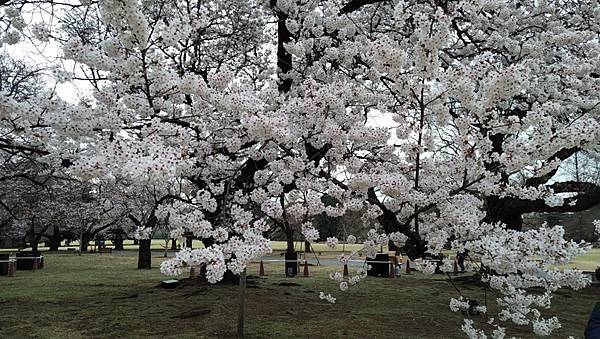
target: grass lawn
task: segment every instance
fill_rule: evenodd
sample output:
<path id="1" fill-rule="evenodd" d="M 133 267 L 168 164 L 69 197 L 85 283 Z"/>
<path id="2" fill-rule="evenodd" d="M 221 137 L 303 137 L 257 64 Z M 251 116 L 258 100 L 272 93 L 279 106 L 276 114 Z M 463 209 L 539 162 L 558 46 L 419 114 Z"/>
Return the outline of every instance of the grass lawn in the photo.
<path id="1" fill-rule="evenodd" d="M 600 266 L 600 248 L 594 248 L 584 255 L 577 258 L 572 262 L 568 265 L 576 268 L 583 270 L 593 271 Z"/>
<path id="2" fill-rule="evenodd" d="M 355 250 L 359 250 L 363 247 L 362 244 L 345 244 L 347 245 L 338 244 L 335 249 L 331 249 L 324 243 L 313 243 L 312 246 L 313 251 L 318 252 L 320 258 L 334 258 L 343 251 L 347 253 Z M 600 248 L 593 248 L 583 256 L 577 258 L 571 263 L 568 266 L 587 271 L 593 271 L 600 266 Z M 274 252 L 283 252 L 286 248 L 286 242 L 282 241 L 272 241 L 272 247 Z M 150 247 L 155 251 L 164 250 L 164 240 L 154 239 Z M 132 251 L 138 251 L 138 246 L 133 244 L 133 240 L 127 240 L 124 244 L 125 250 Z M 304 251 L 304 242 L 297 241 L 295 245 L 296 250 L 300 251 Z M 202 248 L 203 246 L 200 240 L 194 240 L 193 244 L 194 248 Z M 18 249 L 0 249 L 0 252 L 16 252 Z M 71 248 L 77 248 L 79 243 L 75 242 L 70 245 Z M 61 251 L 66 251 L 67 247 L 60 247 Z M 43 252 L 49 248 L 40 247 Z M 447 255 L 453 256 L 453 253 L 444 253 Z M 109 241 L 106 245 L 112 246 Z"/>
<path id="3" fill-rule="evenodd" d="M 45 268 L 35 272 L 19 271 L 16 278 L 0 277 L 0 338 L 34 337 L 38 338 L 195 337 L 234 337 L 239 299 L 237 286 L 197 285 L 168 290 L 157 287 L 158 282 L 165 279 L 156 268 L 151 270 L 136 270 L 136 257 L 89 254 L 81 256 L 66 254 L 46 254 Z M 447 306 L 449 298 L 458 294 L 443 277 L 434 278 L 415 274 L 394 279 L 382 278 L 368 278 L 358 287 L 341 293 L 327 276 L 333 267 L 310 267 L 312 277 L 284 278 L 283 267 L 277 263 L 267 263 L 267 277 L 250 279 L 256 283 L 247 289 L 247 334 L 249 338 L 296 337 L 333 338 L 463 338 L 460 328 L 463 316 L 451 312 Z M 553 337 L 565 337 L 569 335 L 581 338 L 589 314 L 593 306 L 600 298 L 600 288 L 589 288 L 580 292 L 558 291 L 552 306 L 564 325 Z M 457 282 L 457 286 L 467 296 L 484 301 L 483 291 L 474 284 Z M 332 292 L 338 299 L 336 304 L 328 304 L 318 299 L 318 291 Z M 528 338 L 528 332 L 512 327 L 510 334 Z M 259 271 L 255 264 L 247 272 L 252 275 Z M 474 316 L 475 321 L 484 322 L 486 316 Z M 281 282 L 298 284 L 300 286 L 280 286 Z M 153 266 L 158 267 L 161 258 L 154 258 Z"/>

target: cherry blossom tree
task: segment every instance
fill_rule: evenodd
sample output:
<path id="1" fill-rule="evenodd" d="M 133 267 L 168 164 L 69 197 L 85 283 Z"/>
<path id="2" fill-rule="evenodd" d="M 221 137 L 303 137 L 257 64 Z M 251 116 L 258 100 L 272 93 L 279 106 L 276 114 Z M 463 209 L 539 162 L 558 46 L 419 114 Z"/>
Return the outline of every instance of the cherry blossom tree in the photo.
<path id="1" fill-rule="evenodd" d="M 62 225 L 66 225 L 67 215 L 70 209 L 71 195 L 70 185 L 61 177 L 47 174 L 37 169 L 31 168 L 8 180 L 4 180 L 0 190 L 1 194 L 0 205 L 6 214 L 11 217 L 7 224 L 7 232 L 12 234 L 12 239 L 21 239 L 22 244 L 36 251 L 43 238 L 51 238 L 51 233 L 59 233 Z"/>
<path id="2" fill-rule="evenodd" d="M 581 252 L 580 245 L 567 241 L 549 241 L 563 238 L 561 227 L 521 232 L 521 214 L 536 211 L 575 211 L 589 208 L 599 202 L 599 187 L 583 182 L 550 182 L 561 162 L 582 149 L 597 147 L 598 131 L 597 63 L 598 59 L 597 27 L 593 25 L 595 13 L 574 3 L 566 11 L 563 4 L 414 2 L 384 3 L 356 12 L 350 11 L 373 1 L 356 1 L 349 7 L 324 2 L 320 6 L 288 3 L 287 13 L 302 13 L 286 23 L 299 33 L 288 46 L 300 66 L 290 71 L 299 85 L 311 78 L 324 82 L 340 81 L 348 92 L 354 84 L 366 98 L 364 106 L 373 105 L 363 114 L 385 113 L 393 118 L 396 142 L 385 138 L 369 140 L 365 147 L 340 158 L 357 163 L 332 163 L 343 168 L 345 180 L 332 176 L 342 188 L 375 208 L 364 216 L 379 220 L 385 235 L 373 229 L 364 245 L 370 248 L 386 242 L 392 236 L 403 243 L 411 258 L 417 258 L 426 250 L 437 254 L 449 243 L 454 251 L 469 250 L 472 257 L 480 261 L 484 282 L 501 293 L 498 303 L 503 307 L 500 319 L 531 325 L 537 334 L 548 334 L 559 325 L 555 318 L 544 319 L 535 308 L 548 306 L 551 292 L 560 286 L 583 287 L 586 279 L 572 271 L 552 269 L 550 265 L 568 260 Z M 549 291 L 543 296 L 527 295 L 526 288 L 540 285 Z M 355 138 L 348 132 L 351 147 L 364 143 L 365 135 Z M 523 172 L 528 179 L 521 186 L 510 178 Z M 467 322 L 464 329 L 471 336 L 482 335 Z M 534 238 L 545 244 L 537 248 L 524 245 Z M 529 260 L 535 254 L 545 259 L 538 267 Z M 502 336 L 504 329 L 499 326 L 493 329 L 493 336 Z M 432 271 L 432 265 L 424 265 L 423 270 Z M 338 94 L 336 99 L 343 104 L 343 96 Z"/>
<path id="3" fill-rule="evenodd" d="M 11 239 L 22 238 L 24 243 L 29 243 L 34 249 L 51 226 L 48 222 L 60 220 L 62 213 L 57 211 L 45 211 L 41 203 L 42 197 L 47 198 L 53 195 L 51 186 L 56 184 L 57 180 L 62 175 L 55 173 L 54 169 L 39 161 L 41 151 L 29 143 L 29 138 L 24 136 L 24 129 L 17 112 L 12 112 L 0 117 L 0 182 L 2 183 L 0 205 L 6 218 L 3 224 L 4 228 L 3 233 L 10 234 Z M 41 71 L 13 58 L 3 51 L 0 55 L 0 90 L 2 96 L 21 101 L 35 100 L 36 96 L 43 92 L 44 88 Z"/>
<path id="4" fill-rule="evenodd" d="M 172 230 L 169 212 L 162 212 L 175 202 L 187 204 L 192 204 L 191 198 L 186 198 L 186 193 L 190 191 L 188 180 L 175 180 L 149 185 L 139 185 L 134 182 L 120 188 L 128 208 L 127 218 L 133 225 L 129 234 L 139 241 L 138 262 L 138 268 L 143 269 L 147 269 L 151 268 L 151 237 L 157 230 L 168 233 Z M 186 234 L 181 234 L 177 237 L 180 241 Z"/>
<path id="5" fill-rule="evenodd" d="M 390 241 L 400 245 L 412 260 L 444 249 L 469 253 L 486 288 L 495 291 L 500 312 L 484 325 L 467 318 L 462 329 L 471 337 L 505 337 L 504 320 L 531 327 L 536 334 L 548 335 L 561 325 L 556 317 L 544 317 L 538 309 L 549 307 L 553 292 L 562 287 L 582 288 L 589 282 L 579 271 L 557 268 L 583 252 L 586 246 L 565 239 L 561 226 L 522 231 L 522 214 L 533 212 L 561 212 L 585 210 L 600 203 L 600 189 L 596 183 L 561 179 L 556 175 L 562 162 L 584 151 L 597 149 L 599 134 L 599 10 L 579 1 L 389 1 L 367 0 L 331 1 L 217 1 L 172 3 L 105 0 L 73 11 L 70 20 L 80 14 L 86 28 L 98 21 L 100 29 L 66 31 L 56 41 L 63 41 L 64 57 L 82 67 L 71 78 L 87 78 L 92 84 L 92 95 L 75 106 L 48 96 L 24 104 L 8 97 L 0 102 L 0 111 L 31 117 L 43 111 L 44 134 L 30 134 L 27 140 L 40 140 L 55 165 L 68 159 L 70 173 L 81 178 L 125 178 L 143 185 L 159 185 L 180 180 L 183 189 L 158 201 L 147 221 L 168 217 L 174 239 L 191 233 L 205 242 L 205 249 L 184 249 L 160 267 L 163 272 L 176 275 L 196 266 L 204 266 L 209 282 L 218 282 L 228 271 L 240 274 L 251 260 L 271 251 L 265 233 L 275 224 L 290 240 L 299 230 L 309 242 L 319 237 L 312 220 L 323 213 L 335 217 L 361 210 L 366 233 L 358 235 L 370 257 Z M 331 274 L 343 292 L 366 276 L 362 271 L 350 277 Z M 457 312 L 471 306 L 465 297 L 451 300 L 450 309 Z M 435 265 L 423 261 L 417 266 L 425 272 L 433 272 Z M 149 234 L 150 225 L 139 227 L 139 235 Z M 334 199 L 336 204 L 323 204 L 324 194 Z M 442 270 L 451 271 L 451 260 L 445 260 Z M 334 303 L 336 297 L 322 294 L 322 298 Z M 334 247 L 338 240 L 332 237 L 326 242 Z M 540 286 L 545 292 L 537 293 L 531 288 Z"/>

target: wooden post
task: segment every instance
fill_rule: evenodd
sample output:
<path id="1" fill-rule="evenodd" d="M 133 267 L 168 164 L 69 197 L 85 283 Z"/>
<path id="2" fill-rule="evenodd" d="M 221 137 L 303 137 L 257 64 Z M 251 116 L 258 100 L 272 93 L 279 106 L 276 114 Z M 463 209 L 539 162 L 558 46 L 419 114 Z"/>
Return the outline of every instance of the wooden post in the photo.
<path id="1" fill-rule="evenodd" d="M 406 263 L 406 274 L 410 274 L 411 273 L 410 266 L 410 261 L 407 256 Z"/>
<path id="2" fill-rule="evenodd" d="M 453 265 L 453 271 L 454 275 L 458 275 L 458 267 L 457 262 L 458 261 L 454 260 Z"/>
<path id="3" fill-rule="evenodd" d="M 240 288 L 240 306 L 238 318 L 238 331 L 237 329 L 238 338 L 244 338 L 244 329 L 245 307 L 245 300 L 246 278 L 246 268 L 240 274 L 239 284 Z"/>
<path id="4" fill-rule="evenodd" d="M 79 246 L 78 255 L 81 256 L 83 247 L 83 227 L 80 232 L 79 242 Z"/>
<path id="5" fill-rule="evenodd" d="M 9 258 L 8 269 L 8 277 L 15 277 L 16 275 L 17 268 L 17 264 L 16 260 L 12 261 L 11 262 Z"/>
<path id="6" fill-rule="evenodd" d="M 264 269 L 263 260 L 260 261 L 259 272 L 259 276 L 264 276 L 266 275 Z"/>
<path id="7" fill-rule="evenodd" d="M 36 271 L 38 269 L 39 263 L 38 258 L 33 258 L 32 261 L 32 271 Z"/>
<path id="8" fill-rule="evenodd" d="M 344 264 L 343 271 L 343 276 L 349 276 L 349 274 L 348 265 L 346 264 Z"/>
<path id="9" fill-rule="evenodd" d="M 307 261 L 306 259 L 304 265 L 304 269 L 303 276 L 305 277 L 309 277 L 309 271 Z"/>

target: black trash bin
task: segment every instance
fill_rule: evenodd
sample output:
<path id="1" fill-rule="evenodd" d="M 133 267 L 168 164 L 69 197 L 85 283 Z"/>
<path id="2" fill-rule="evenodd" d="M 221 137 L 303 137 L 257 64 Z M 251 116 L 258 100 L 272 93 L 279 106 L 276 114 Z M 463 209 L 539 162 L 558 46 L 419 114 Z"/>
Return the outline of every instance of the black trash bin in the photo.
<path id="1" fill-rule="evenodd" d="M 43 257 L 39 251 L 22 251 L 17 253 L 17 270 L 34 270 L 34 261 L 38 260 L 37 261 L 37 269 L 43 268 L 44 264 Z"/>
<path id="2" fill-rule="evenodd" d="M 5 253 L 0 253 L 0 276 L 4 276 L 8 275 L 9 271 L 10 255 L 9 253 L 3 254 Z"/>
<path id="3" fill-rule="evenodd" d="M 389 254 L 385 253 L 377 253 L 375 259 L 367 258 L 367 265 L 370 265 L 371 267 L 367 272 L 367 276 L 382 277 L 389 277 L 390 272 L 389 271 L 390 264 L 389 263 Z"/>
<path id="4" fill-rule="evenodd" d="M 297 252 L 291 253 L 286 252 L 285 255 L 285 272 L 286 276 L 291 277 L 295 277 L 298 273 L 298 264 L 297 260 L 298 258 L 298 254 Z"/>

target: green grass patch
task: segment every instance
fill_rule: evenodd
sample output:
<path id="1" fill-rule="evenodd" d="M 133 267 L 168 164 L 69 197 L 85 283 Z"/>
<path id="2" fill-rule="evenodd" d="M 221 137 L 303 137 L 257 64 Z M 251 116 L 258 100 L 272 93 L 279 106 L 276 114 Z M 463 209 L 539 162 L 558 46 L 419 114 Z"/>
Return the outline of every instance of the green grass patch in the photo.
<path id="1" fill-rule="evenodd" d="M 160 281 L 166 279 L 157 268 L 149 270 L 136 270 L 136 257 L 89 254 L 81 256 L 66 254 L 47 254 L 45 268 L 35 272 L 19 271 L 16 278 L 0 277 L 0 337 L 61 338 L 131 338 L 154 337 L 200 338 L 231 337 L 235 335 L 239 299 L 237 286 L 197 285 L 168 290 L 157 287 Z M 443 277 L 414 274 L 394 279 L 382 278 L 368 278 L 361 285 L 341 293 L 327 276 L 333 267 L 310 267 L 311 277 L 284 278 L 282 264 L 269 262 L 265 264 L 268 276 L 254 278 L 255 286 L 247 289 L 247 333 L 249 338 L 296 337 L 330 338 L 334 337 L 357 338 L 463 338 L 464 334 L 460 331 L 462 316 L 451 312 L 447 306 L 449 298 L 458 294 Z M 590 288 L 577 292 L 561 290 L 555 298 L 553 308 L 564 325 L 554 337 L 581 337 L 590 311 L 600 296 L 600 288 Z M 482 288 L 469 283 L 456 283 L 465 295 L 483 302 L 484 296 Z M 332 292 L 338 299 L 334 305 L 318 300 L 319 291 Z M 512 336 L 531 337 L 525 330 L 510 326 Z M 247 270 L 250 275 L 258 274 L 258 265 L 253 265 Z M 280 286 L 282 282 L 295 283 L 300 286 Z M 158 267 L 162 258 L 154 258 L 153 266 Z M 484 322 L 486 316 L 475 316 L 475 321 Z M 487 293 L 486 297 L 489 302 L 494 297 Z"/>

